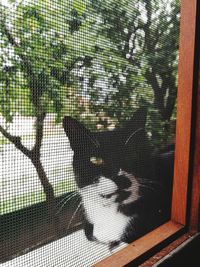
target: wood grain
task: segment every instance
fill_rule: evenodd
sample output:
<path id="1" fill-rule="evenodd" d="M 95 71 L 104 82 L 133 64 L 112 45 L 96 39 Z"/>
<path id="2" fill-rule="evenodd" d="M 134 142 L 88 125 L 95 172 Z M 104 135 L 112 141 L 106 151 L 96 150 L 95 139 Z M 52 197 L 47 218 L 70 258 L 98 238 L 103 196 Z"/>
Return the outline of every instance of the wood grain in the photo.
<path id="1" fill-rule="evenodd" d="M 175 162 L 174 173 L 174 180 L 172 204 L 172 214 L 171 216 L 173 220 L 181 224 L 186 224 L 186 211 L 187 203 L 188 183 L 189 165 L 190 149 L 191 124 L 192 104 L 193 85 L 194 75 L 194 58 L 195 52 L 196 18 L 196 10 L 197 0 L 181 0 L 181 14 L 180 37 L 179 63 L 178 76 L 178 94 L 177 113 L 176 136 Z"/>
<path id="2" fill-rule="evenodd" d="M 172 251 L 181 245 L 186 241 L 190 239 L 193 235 L 190 232 L 183 235 L 174 241 L 154 255 L 142 264 L 141 263 L 140 267 L 151 267 L 166 256 L 170 254 L 168 253 L 174 252 Z"/>
<path id="3" fill-rule="evenodd" d="M 191 202 L 190 217 L 190 230 L 193 231 L 198 231 L 199 225 L 199 216 L 200 196 L 200 70 L 199 68 L 198 87 L 196 103 L 196 113 L 195 132 L 194 153 L 193 169 L 192 192 Z"/>
<path id="4" fill-rule="evenodd" d="M 139 257 L 144 253 L 149 251 L 156 246 L 183 228 L 183 226 L 179 224 L 169 221 L 151 232 L 130 244 L 128 246 L 109 257 L 105 259 L 94 265 L 94 267 L 121 267 L 126 265 L 133 261 L 133 259 L 137 259 Z"/>

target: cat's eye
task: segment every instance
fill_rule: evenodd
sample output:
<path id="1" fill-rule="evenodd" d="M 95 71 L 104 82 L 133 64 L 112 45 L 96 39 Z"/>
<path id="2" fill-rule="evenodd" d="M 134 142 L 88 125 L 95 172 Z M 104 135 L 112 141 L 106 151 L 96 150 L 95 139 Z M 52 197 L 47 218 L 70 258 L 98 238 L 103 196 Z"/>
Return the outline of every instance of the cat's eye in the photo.
<path id="1" fill-rule="evenodd" d="M 95 165 L 99 166 L 104 164 L 104 160 L 100 157 L 91 157 L 90 160 L 90 162 L 94 164 Z"/>

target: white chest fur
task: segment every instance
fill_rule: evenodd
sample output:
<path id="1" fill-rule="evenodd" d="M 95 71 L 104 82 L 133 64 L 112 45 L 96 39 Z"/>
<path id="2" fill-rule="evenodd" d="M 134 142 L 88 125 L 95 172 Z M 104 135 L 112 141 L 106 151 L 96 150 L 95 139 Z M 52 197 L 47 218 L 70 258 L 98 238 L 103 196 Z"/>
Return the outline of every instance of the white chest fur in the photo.
<path id="1" fill-rule="evenodd" d="M 115 183 L 109 179 L 105 178 L 106 177 L 101 177 L 98 183 L 90 185 L 80 190 L 80 193 L 82 197 L 83 203 L 87 216 L 88 220 L 94 225 L 93 233 L 94 237 L 96 237 L 99 242 L 105 243 L 109 243 L 114 241 L 118 241 L 122 235 L 130 219 L 126 216 L 118 211 L 118 203 L 115 202 L 116 195 L 111 196 L 109 199 L 101 197 L 104 194 L 111 194 L 116 191 L 117 187 Z"/>

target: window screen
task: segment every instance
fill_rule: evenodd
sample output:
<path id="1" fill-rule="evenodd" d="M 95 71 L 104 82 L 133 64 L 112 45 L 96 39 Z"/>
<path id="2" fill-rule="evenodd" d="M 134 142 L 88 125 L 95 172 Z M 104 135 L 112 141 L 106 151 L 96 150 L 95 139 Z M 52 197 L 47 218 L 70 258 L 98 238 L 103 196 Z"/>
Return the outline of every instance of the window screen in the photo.
<path id="1" fill-rule="evenodd" d="M 100 0 L 42 0 L 1 0 L 0 5 L 0 147 L 1 241 L 2 245 L 1 260 L 7 266 L 69 266 L 90 266 L 167 221 L 170 215 L 175 140 L 177 77 L 180 3 L 176 0 L 165 1 L 161 0 Z"/>

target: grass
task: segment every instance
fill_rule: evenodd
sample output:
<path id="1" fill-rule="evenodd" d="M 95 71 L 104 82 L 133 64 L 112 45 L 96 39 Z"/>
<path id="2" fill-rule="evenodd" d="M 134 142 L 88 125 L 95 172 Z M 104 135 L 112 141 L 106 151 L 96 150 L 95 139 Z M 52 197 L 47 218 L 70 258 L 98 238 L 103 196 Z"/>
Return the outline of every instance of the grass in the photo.
<path id="1" fill-rule="evenodd" d="M 15 211 L 40 202 L 45 201 L 45 194 L 42 192 L 44 191 L 36 191 L 38 192 L 33 192 L 24 194 L 7 200 L 1 202 L 1 215 Z M 74 191 L 76 188 L 75 181 L 74 183 L 71 181 L 64 180 L 60 182 L 55 186 L 54 187 L 54 191 L 56 196 L 72 191 Z"/>

